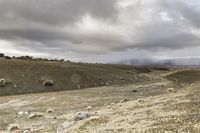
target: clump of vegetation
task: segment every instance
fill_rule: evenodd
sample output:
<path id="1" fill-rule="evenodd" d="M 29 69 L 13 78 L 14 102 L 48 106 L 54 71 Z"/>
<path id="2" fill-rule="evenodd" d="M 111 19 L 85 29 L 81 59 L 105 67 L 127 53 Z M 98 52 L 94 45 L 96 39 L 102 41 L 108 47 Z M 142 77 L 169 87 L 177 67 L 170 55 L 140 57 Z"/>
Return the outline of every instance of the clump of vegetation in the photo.
<path id="1" fill-rule="evenodd" d="M 53 59 L 39 58 L 35 58 L 31 56 L 25 55 L 27 56 L 22 56 L 16 57 L 14 56 L 12 57 L 4 55 L 6 54 L 0 53 L 0 58 L 3 58 L 8 60 L 9 59 L 16 59 L 23 60 L 38 61 L 51 61 L 62 62 L 66 61 L 63 59 Z M 70 62 L 68 59 L 66 62 Z"/>
<path id="2" fill-rule="evenodd" d="M 3 57 L 8 60 L 12 59 L 12 57 L 7 56 Z"/>
<path id="3" fill-rule="evenodd" d="M 2 53 L 0 53 L 0 58 L 4 58 L 6 56 Z"/>
<path id="4" fill-rule="evenodd" d="M 21 56 L 16 58 L 19 58 L 17 59 L 28 60 L 33 60 L 33 57 L 31 56 Z"/>

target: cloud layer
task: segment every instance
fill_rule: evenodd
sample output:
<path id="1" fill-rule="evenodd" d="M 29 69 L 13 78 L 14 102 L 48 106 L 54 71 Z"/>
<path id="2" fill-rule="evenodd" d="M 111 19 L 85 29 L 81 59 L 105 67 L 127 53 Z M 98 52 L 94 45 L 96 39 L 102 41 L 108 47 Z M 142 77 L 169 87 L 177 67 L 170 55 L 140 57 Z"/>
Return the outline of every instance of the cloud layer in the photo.
<path id="1" fill-rule="evenodd" d="M 28 55 L 56 58 L 63 58 L 77 61 L 100 62 L 107 62 L 135 58 L 166 58 L 189 57 L 199 57 L 200 43 L 200 2 L 196 0 L 187 1 L 189 0 L 167 0 L 163 1 L 157 0 L 76 0 L 55 0 L 51 1 L 47 0 L 0 0 L 0 51 L 12 55 L 17 55 L 30 54 Z"/>

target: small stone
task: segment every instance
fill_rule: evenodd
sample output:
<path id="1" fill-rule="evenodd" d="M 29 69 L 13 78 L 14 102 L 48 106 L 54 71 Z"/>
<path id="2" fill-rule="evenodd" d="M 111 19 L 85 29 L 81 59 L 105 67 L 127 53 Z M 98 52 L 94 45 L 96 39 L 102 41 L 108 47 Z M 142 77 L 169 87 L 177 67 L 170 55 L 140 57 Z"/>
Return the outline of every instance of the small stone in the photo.
<path id="1" fill-rule="evenodd" d="M 116 104 L 114 103 L 109 104 L 112 106 L 113 106 Z"/>
<path id="2" fill-rule="evenodd" d="M 139 91 L 137 90 L 132 90 L 132 92 L 137 93 Z"/>
<path id="3" fill-rule="evenodd" d="M 22 131 L 20 130 L 16 130 L 11 133 L 22 133 Z"/>
<path id="4" fill-rule="evenodd" d="M 93 107 L 89 106 L 88 105 L 87 110 L 92 110 L 92 108 Z"/>
<path id="5" fill-rule="evenodd" d="M 110 86 L 110 83 L 106 82 L 106 86 Z"/>
<path id="6" fill-rule="evenodd" d="M 46 113 L 54 113 L 54 110 L 52 109 L 48 109 L 47 108 Z"/>
<path id="7" fill-rule="evenodd" d="M 62 132 L 70 128 L 73 124 L 72 122 L 67 121 L 62 124 L 57 128 L 57 132 Z"/>
<path id="8" fill-rule="evenodd" d="M 29 115 L 28 111 L 19 111 L 17 114 L 18 117 L 21 117 L 25 115 Z"/>
<path id="9" fill-rule="evenodd" d="M 138 99 L 139 104 L 140 103 L 145 101 L 142 99 Z"/>
<path id="10" fill-rule="evenodd" d="M 106 108 L 110 109 L 112 107 L 108 105 Z"/>
<path id="11" fill-rule="evenodd" d="M 7 128 L 8 131 L 18 130 L 20 126 L 18 125 L 20 124 L 14 123 L 13 124 L 9 124 Z"/>
<path id="12" fill-rule="evenodd" d="M 13 88 L 17 88 L 17 85 L 15 84 L 14 83 Z"/>
<path id="13" fill-rule="evenodd" d="M 24 114 L 24 112 L 22 111 L 20 111 L 16 114 L 19 116 L 23 116 Z"/>
<path id="14" fill-rule="evenodd" d="M 32 132 L 28 130 L 24 130 L 23 133 L 30 133 Z"/>
<path id="15" fill-rule="evenodd" d="M 29 115 L 28 111 L 24 111 L 25 116 L 26 115 Z"/>
<path id="16" fill-rule="evenodd" d="M 169 88 L 168 87 L 167 92 L 170 93 L 174 92 L 174 88 Z"/>
<path id="17" fill-rule="evenodd" d="M 120 77 L 120 80 L 124 80 L 124 78 L 122 77 Z"/>
<path id="18" fill-rule="evenodd" d="M 122 104 L 119 104 L 118 107 L 122 107 Z"/>
<path id="19" fill-rule="evenodd" d="M 128 99 L 124 99 L 120 101 L 120 103 L 124 103 L 130 101 Z"/>
<path id="20" fill-rule="evenodd" d="M 32 119 L 38 117 L 43 117 L 43 113 L 35 112 L 34 113 L 30 113 L 29 117 L 28 118 L 28 119 Z"/>

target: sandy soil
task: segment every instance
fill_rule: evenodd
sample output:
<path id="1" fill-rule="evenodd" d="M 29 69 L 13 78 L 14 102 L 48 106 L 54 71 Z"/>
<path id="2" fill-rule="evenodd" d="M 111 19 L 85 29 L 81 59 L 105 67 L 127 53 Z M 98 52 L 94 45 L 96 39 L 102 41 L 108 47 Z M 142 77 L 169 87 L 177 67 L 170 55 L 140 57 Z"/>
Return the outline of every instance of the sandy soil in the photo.
<path id="1" fill-rule="evenodd" d="M 200 98 L 199 83 L 187 84 L 181 87 L 155 73 L 155 75 L 148 75 L 155 78 L 150 82 L 145 82 L 123 86 L 116 86 L 92 88 L 88 89 L 53 93 L 33 94 L 13 96 L 4 97 L 0 97 L 0 133 L 4 133 L 9 124 L 13 123 L 17 123 L 21 132 L 28 130 L 32 133 L 89 133 L 200 133 Z M 16 113 L 20 111 L 39 112 L 43 116 L 30 119 L 25 115 L 19 117 Z M 89 115 L 82 120 L 75 121 L 74 118 L 79 111 Z M 52 113 L 44 113 L 49 108 L 56 110 Z M 168 88 L 174 88 L 171 92 L 167 92 Z M 88 106 L 91 106 L 90 110 L 87 109 Z"/>

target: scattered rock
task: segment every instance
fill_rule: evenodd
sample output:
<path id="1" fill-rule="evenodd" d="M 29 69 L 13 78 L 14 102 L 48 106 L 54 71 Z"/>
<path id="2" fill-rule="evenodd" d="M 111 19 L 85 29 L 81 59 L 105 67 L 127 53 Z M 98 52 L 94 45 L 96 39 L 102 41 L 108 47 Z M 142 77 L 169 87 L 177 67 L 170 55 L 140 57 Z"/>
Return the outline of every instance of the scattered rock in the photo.
<path id="1" fill-rule="evenodd" d="M 90 115 L 88 113 L 84 112 L 78 112 L 74 118 L 75 121 L 82 120 L 90 117 Z"/>
<path id="2" fill-rule="evenodd" d="M 92 108 L 93 107 L 89 106 L 88 105 L 87 110 L 92 110 Z"/>
<path id="3" fill-rule="evenodd" d="M 29 117 L 28 118 L 28 119 L 32 119 L 38 117 L 43 117 L 43 113 L 36 112 L 30 113 Z"/>
<path id="4" fill-rule="evenodd" d="M 54 113 L 54 109 L 49 108 L 49 109 L 46 110 L 46 113 Z"/>
<path id="5" fill-rule="evenodd" d="M 121 99 L 120 103 L 124 103 L 130 101 L 126 98 L 122 100 Z"/>
<path id="6" fill-rule="evenodd" d="M 116 104 L 114 103 L 109 104 L 112 106 L 113 106 Z"/>
<path id="7" fill-rule="evenodd" d="M 112 107 L 108 105 L 106 108 L 110 109 Z"/>
<path id="8" fill-rule="evenodd" d="M 168 87 L 167 92 L 170 93 L 174 92 L 174 88 L 169 88 Z"/>
<path id="9" fill-rule="evenodd" d="M 25 113 L 23 111 L 19 111 L 17 114 L 19 116 L 21 116 Z"/>
<path id="10" fill-rule="evenodd" d="M 24 130 L 23 133 L 30 133 L 32 132 L 28 130 Z"/>
<path id="11" fill-rule="evenodd" d="M 145 101 L 142 99 L 138 99 L 137 103 L 138 102 L 140 103 L 143 102 Z"/>
<path id="12" fill-rule="evenodd" d="M 0 87 L 5 87 L 6 85 L 6 80 L 2 78 L 1 80 L 0 78 Z"/>
<path id="13" fill-rule="evenodd" d="M 8 131 L 12 131 L 20 129 L 20 128 L 19 124 L 15 123 L 11 124 L 9 124 L 7 128 Z"/>
<path id="14" fill-rule="evenodd" d="M 72 122 L 67 121 L 65 122 L 58 127 L 57 130 L 58 133 L 61 132 L 63 132 L 71 127 L 73 124 Z"/>
<path id="15" fill-rule="evenodd" d="M 132 92 L 137 93 L 139 91 L 137 90 L 132 90 Z"/>
<path id="16" fill-rule="evenodd" d="M 98 80 L 102 80 L 102 78 L 100 77 L 98 77 Z"/>
<path id="17" fill-rule="evenodd" d="M 17 85 L 15 84 L 14 83 L 13 88 L 17 88 Z"/>
<path id="18" fill-rule="evenodd" d="M 110 83 L 108 82 L 105 83 L 106 86 L 110 86 Z"/>
<path id="19" fill-rule="evenodd" d="M 118 104 L 118 107 L 122 107 L 122 104 Z"/>
<path id="20" fill-rule="evenodd" d="M 19 111 L 17 114 L 18 117 L 21 117 L 25 115 L 29 115 L 28 111 Z"/>
<path id="21" fill-rule="evenodd" d="M 120 80 L 124 80 L 124 78 L 122 77 L 120 77 Z"/>
<path id="22" fill-rule="evenodd" d="M 101 84 L 102 85 L 106 84 L 102 81 Z"/>
<path id="23" fill-rule="evenodd" d="M 15 130 L 11 133 L 22 133 L 22 131 L 20 130 Z"/>

